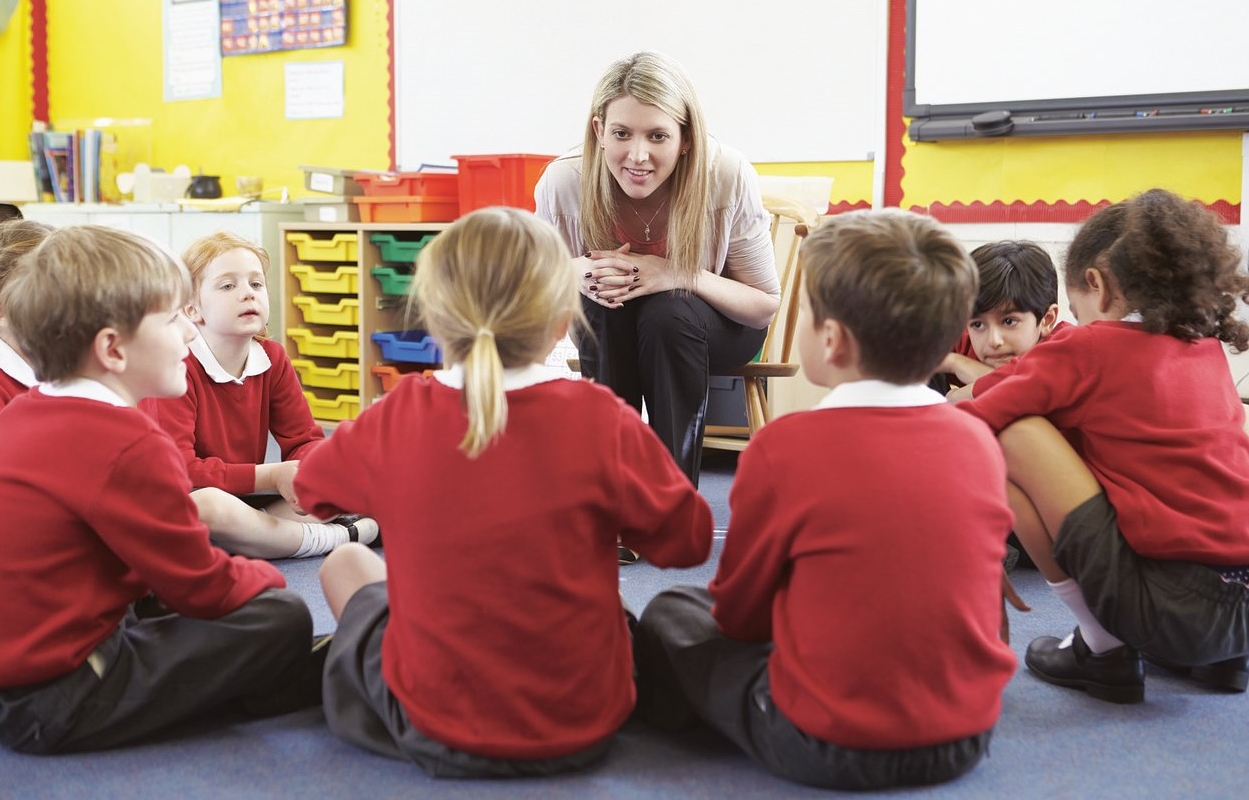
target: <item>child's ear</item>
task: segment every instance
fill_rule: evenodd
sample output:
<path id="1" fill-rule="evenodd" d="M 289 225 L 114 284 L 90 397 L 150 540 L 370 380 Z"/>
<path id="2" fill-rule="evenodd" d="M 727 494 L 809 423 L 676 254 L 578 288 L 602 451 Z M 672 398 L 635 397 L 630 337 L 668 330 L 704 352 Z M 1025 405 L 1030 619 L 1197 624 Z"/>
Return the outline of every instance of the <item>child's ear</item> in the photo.
<path id="1" fill-rule="evenodd" d="M 857 366 L 859 358 L 857 342 L 849 329 L 839 321 L 832 319 L 826 319 L 820 325 L 820 337 L 823 344 L 825 360 L 828 364 L 842 369 Z"/>
<path id="2" fill-rule="evenodd" d="M 126 364 L 125 341 L 120 332 L 113 328 L 105 328 L 100 330 L 93 340 L 90 358 L 95 361 L 97 365 L 109 374 L 120 374 L 124 371 Z"/>
<path id="3" fill-rule="evenodd" d="M 1088 267 L 1084 273 L 1084 282 L 1089 291 L 1095 295 L 1097 300 L 1097 307 L 1100 312 L 1108 312 L 1114 301 L 1114 295 L 1109 279 L 1101 270 L 1095 267 Z"/>
<path id="4" fill-rule="evenodd" d="M 184 314 L 197 326 L 202 325 L 204 320 L 196 305 L 192 303 L 188 303 L 183 309 Z"/>
<path id="5" fill-rule="evenodd" d="M 1040 318 L 1039 325 L 1041 339 L 1048 336 L 1053 330 L 1057 324 L 1060 311 L 1058 304 L 1051 304 L 1044 315 Z"/>

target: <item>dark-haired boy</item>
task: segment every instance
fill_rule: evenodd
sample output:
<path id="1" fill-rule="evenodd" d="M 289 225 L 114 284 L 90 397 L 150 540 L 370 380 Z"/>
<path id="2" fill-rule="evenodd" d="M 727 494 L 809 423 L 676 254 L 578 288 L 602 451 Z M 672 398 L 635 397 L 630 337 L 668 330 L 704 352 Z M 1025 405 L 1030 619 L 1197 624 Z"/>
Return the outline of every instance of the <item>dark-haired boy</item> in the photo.
<path id="1" fill-rule="evenodd" d="M 12 525 L 38 534 L 0 538 L 0 728 L 0 745 L 25 753 L 49 753 L 103 749 L 134 741 L 172 724 L 233 703 L 252 713 L 285 711 L 317 700 L 310 611 L 270 563 L 230 556 L 210 544 L 207 528 L 199 523 L 185 466 L 172 440 L 136 405 L 142 398 L 175 396 L 187 390 L 184 360 L 194 328 L 182 311 L 190 288 L 185 266 L 155 244 L 134 234 L 97 226 L 71 226 L 51 232 L 4 287 L 0 308 L 41 384 L 13 400 L 0 415 L 0 515 Z"/>
<path id="2" fill-rule="evenodd" d="M 672 727 L 696 715 L 774 773 L 802 783 L 834 789 L 868 789 L 947 782 L 972 769 L 983 755 L 1000 712 L 1002 691 L 1015 669 L 1015 656 L 999 636 L 1003 545 L 1013 521 L 1005 493 L 1005 464 L 988 428 L 959 419 L 960 412 L 925 385 L 966 322 L 976 293 L 977 273 L 965 250 L 935 220 L 895 210 L 841 215 L 807 237 L 800 254 L 804 290 L 798 325 L 798 351 L 807 378 L 832 390 L 814 410 L 784 416 L 759 431 L 741 457 L 731 497 L 732 518 L 716 576 L 708 589 L 681 587 L 661 593 L 645 609 L 635 635 L 640 715 L 654 724 Z"/>
<path id="3" fill-rule="evenodd" d="M 931 384 L 934 389 L 950 394 L 951 401 L 970 397 L 976 380 L 1025 353 L 1068 323 L 1059 321 L 1057 272 L 1049 254 L 1037 244 L 1027 241 L 1006 240 L 979 246 L 970 253 L 979 270 L 979 291 L 966 329 L 951 353 L 946 356 Z"/>

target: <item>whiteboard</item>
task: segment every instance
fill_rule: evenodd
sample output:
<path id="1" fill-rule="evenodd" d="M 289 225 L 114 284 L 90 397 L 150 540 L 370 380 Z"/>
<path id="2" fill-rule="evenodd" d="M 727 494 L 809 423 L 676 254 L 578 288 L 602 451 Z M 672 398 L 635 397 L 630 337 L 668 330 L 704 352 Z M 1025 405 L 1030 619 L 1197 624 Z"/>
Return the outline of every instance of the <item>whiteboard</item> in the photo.
<path id="1" fill-rule="evenodd" d="M 680 61 L 690 75 L 703 107 L 709 132 L 756 163 L 870 160 L 883 145 L 888 0 L 823 0 L 789 8 L 764 3 L 726 4 L 719 0 L 630 0 L 624 3 L 594 3 L 583 0 L 446 0 L 440 3 L 395 0 L 394 45 L 396 158 L 400 169 L 411 170 L 422 164 L 454 164 L 453 155 L 527 153 L 555 155 L 581 145 L 594 86 L 611 63 L 640 50 L 658 51 Z"/>
<path id="2" fill-rule="evenodd" d="M 965 112 L 994 107 L 1026 109 L 1040 105 L 1056 108 L 1055 101 L 1149 98 L 1166 102 L 1198 102 L 1201 97 L 1217 98 L 1222 94 L 1249 96 L 1249 4 L 1244 0 L 1051 0 L 1040 2 L 1004 2 L 1000 0 L 908 0 L 910 24 L 908 30 L 908 116 Z"/>

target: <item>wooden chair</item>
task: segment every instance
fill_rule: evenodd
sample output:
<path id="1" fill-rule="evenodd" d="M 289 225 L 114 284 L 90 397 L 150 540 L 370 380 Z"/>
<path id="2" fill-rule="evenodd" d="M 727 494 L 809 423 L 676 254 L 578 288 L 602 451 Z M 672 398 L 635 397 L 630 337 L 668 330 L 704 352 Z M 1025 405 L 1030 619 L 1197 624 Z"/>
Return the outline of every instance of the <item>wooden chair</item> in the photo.
<path id="1" fill-rule="evenodd" d="M 708 425 L 705 431 L 704 448 L 742 451 L 752 435 L 772 419 L 766 391 L 766 383 L 769 378 L 783 378 L 796 376 L 800 368 L 792 353 L 800 298 L 799 287 L 798 251 L 803 240 L 819 221 L 810 209 L 782 198 L 764 196 L 764 205 L 772 215 L 771 230 L 781 288 L 780 307 L 768 330 L 759 360 L 721 374 L 725 376 L 743 377 L 747 422 L 745 427 Z"/>

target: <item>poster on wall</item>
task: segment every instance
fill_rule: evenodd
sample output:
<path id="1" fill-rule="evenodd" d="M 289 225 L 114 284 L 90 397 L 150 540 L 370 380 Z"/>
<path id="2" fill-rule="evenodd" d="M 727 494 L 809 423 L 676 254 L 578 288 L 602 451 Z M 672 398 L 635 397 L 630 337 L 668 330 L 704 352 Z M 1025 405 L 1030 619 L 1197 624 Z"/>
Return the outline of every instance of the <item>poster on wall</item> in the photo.
<path id="1" fill-rule="evenodd" d="M 218 7 L 214 0 L 165 0 L 163 7 L 163 30 L 164 102 L 170 102 L 221 97 L 221 59 L 214 32 L 218 26 Z"/>
<path id="2" fill-rule="evenodd" d="M 220 0 L 221 30 L 221 55 L 226 56 L 244 55 L 287 50 L 292 50 L 340 46 L 346 43 L 347 0 Z"/>

